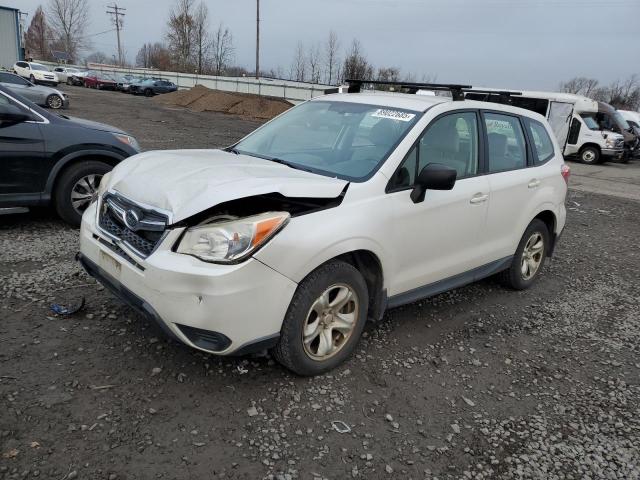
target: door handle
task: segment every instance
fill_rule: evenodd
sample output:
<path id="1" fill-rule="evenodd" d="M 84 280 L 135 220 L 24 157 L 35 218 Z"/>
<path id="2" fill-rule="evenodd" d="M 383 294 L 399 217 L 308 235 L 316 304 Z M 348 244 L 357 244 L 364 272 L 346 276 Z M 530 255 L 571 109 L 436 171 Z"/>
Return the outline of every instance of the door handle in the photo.
<path id="1" fill-rule="evenodd" d="M 485 202 L 488 198 L 488 194 L 478 193 L 477 193 L 470 199 L 470 203 L 473 204 L 479 204 Z"/>
<path id="2" fill-rule="evenodd" d="M 529 183 L 528 186 L 528 188 L 533 189 L 533 188 L 537 188 L 540 184 L 540 180 L 536 179 L 532 179 Z"/>

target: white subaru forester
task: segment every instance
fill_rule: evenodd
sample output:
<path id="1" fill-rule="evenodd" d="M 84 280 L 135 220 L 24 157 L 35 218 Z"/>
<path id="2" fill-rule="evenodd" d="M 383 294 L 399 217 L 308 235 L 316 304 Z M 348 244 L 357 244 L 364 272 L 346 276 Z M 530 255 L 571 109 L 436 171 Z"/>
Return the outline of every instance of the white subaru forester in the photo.
<path id="1" fill-rule="evenodd" d="M 194 348 L 221 355 L 242 354 L 268 348 L 284 366 L 301 375 L 316 375 L 339 365 L 354 349 L 367 320 L 381 320 L 386 309 L 408 303 L 496 274 L 511 288 L 526 289 L 534 283 L 565 225 L 568 170 L 547 121 L 538 114 L 505 105 L 465 100 L 459 91 L 449 97 L 377 92 L 332 94 L 306 102 L 277 117 L 226 150 L 151 151 L 128 158 L 103 178 L 98 195 L 82 217 L 80 262 L 88 272 L 130 305 L 158 323 L 170 336 Z"/>

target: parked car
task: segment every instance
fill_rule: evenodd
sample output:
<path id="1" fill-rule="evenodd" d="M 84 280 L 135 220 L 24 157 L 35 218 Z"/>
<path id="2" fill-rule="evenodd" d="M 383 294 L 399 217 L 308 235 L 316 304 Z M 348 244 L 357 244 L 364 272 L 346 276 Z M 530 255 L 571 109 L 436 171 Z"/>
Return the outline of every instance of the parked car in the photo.
<path id="1" fill-rule="evenodd" d="M 620 114 L 627 122 L 633 129 L 636 136 L 640 138 L 640 112 L 631 111 L 625 110 L 617 110 Z"/>
<path id="2" fill-rule="evenodd" d="M 131 86 L 136 84 L 143 80 L 143 78 L 141 77 L 134 76 L 130 76 L 128 77 L 124 77 L 122 80 L 121 86 L 119 83 L 119 90 L 124 93 L 131 93 L 130 90 L 131 90 Z"/>
<path id="3" fill-rule="evenodd" d="M 123 159 L 140 151 L 135 138 L 115 127 L 86 120 L 50 113 L 0 84 L 0 180 L 0 213 L 33 206 L 53 205 L 62 219 L 73 225 L 79 225 L 82 212 L 86 209 L 97 190 L 101 178 Z"/>
<path id="4" fill-rule="evenodd" d="M 67 79 L 67 84 L 77 86 L 84 86 L 84 79 L 90 72 L 91 71 L 84 70 L 82 71 L 74 72 L 70 74 L 70 75 Z"/>
<path id="5" fill-rule="evenodd" d="M 132 89 L 132 93 L 137 94 L 142 94 L 146 96 L 152 96 L 158 94 L 169 93 L 177 90 L 177 86 L 173 83 L 169 81 L 165 80 L 147 79 L 135 84 Z"/>
<path id="6" fill-rule="evenodd" d="M 455 86 L 441 86 L 455 91 L 457 102 L 442 96 L 358 93 L 361 83 L 351 82 L 351 93 L 318 97 L 294 107 L 225 150 L 150 151 L 124 161 L 103 178 L 98 194 L 82 218 L 79 262 L 104 285 L 163 327 L 168 334 L 191 347 L 220 355 L 237 354 L 271 348 L 277 360 L 297 374 L 315 376 L 342 363 L 355 348 L 367 320 L 380 321 L 386 308 L 397 307 L 498 273 L 505 284 L 515 289 L 528 289 L 539 276 L 565 226 L 565 201 L 569 171 L 547 120 L 539 114 L 510 106 L 462 99 Z"/>
<path id="7" fill-rule="evenodd" d="M 26 98 L 36 104 L 54 109 L 68 108 L 69 104 L 69 100 L 66 94 L 53 88 L 34 84 L 16 74 L 5 72 L 0 72 L 0 84 L 13 92 Z"/>
<path id="8" fill-rule="evenodd" d="M 49 84 L 54 86 L 58 86 L 59 80 L 57 74 L 49 71 L 49 69 L 44 65 L 38 63 L 32 62 L 19 61 L 14 64 L 13 69 L 14 73 L 15 73 L 35 84 Z"/>
<path id="9" fill-rule="evenodd" d="M 73 85 L 72 79 L 73 75 L 75 75 L 81 72 L 79 69 L 71 67 L 61 66 L 53 68 L 53 72 L 58 76 L 59 82 L 63 82 L 69 85 Z"/>
<path id="10" fill-rule="evenodd" d="M 88 88 L 102 89 L 106 89 L 115 90 L 117 83 L 115 79 L 109 74 L 102 72 L 96 71 L 92 71 L 87 74 L 84 78 L 84 86 Z"/>

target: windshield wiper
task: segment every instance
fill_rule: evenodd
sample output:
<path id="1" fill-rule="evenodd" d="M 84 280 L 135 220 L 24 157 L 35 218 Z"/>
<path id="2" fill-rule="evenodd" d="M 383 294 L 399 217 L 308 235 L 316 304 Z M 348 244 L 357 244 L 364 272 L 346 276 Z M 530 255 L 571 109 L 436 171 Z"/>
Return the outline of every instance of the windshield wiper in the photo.
<path id="1" fill-rule="evenodd" d="M 271 161 L 280 164 L 287 166 L 291 168 L 299 170 L 308 172 L 313 173 L 313 170 L 304 167 L 294 163 L 274 157 L 269 158 L 265 157 L 265 160 Z"/>
<path id="2" fill-rule="evenodd" d="M 236 149 L 232 147 L 228 147 L 230 148 L 224 149 L 228 152 L 233 153 L 237 155 L 239 155 L 241 152 Z"/>

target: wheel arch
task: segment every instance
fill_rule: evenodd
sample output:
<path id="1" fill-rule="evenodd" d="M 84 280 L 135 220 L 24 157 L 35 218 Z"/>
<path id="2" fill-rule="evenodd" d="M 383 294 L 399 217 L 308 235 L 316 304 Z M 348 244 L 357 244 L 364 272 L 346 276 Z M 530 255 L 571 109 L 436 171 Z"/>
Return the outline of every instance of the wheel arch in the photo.
<path id="1" fill-rule="evenodd" d="M 592 142 L 589 142 L 585 143 L 580 147 L 579 152 L 580 154 L 585 148 L 589 147 L 593 147 L 598 150 L 598 151 L 601 155 L 601 146 L 596 143 Z"/>
<path id="2" fill-rule="evenodd" d="M 127 157 L 125 157 L 116 153 L 103 150 L 84 150 L 68 154 L 59 160 L 52 169 L 45 185 L 45 197 L 49 199 L 53 197 L 57 183 L 63 173 L 72 166 L 81 162 L 90 160 L 101 161 L 114 167 Z"/>
<path id="3" fill-rule="evenodd" d="M 552 210 L 548 209 L 544 209 L 536 214 L 532 221 L 537 219 L 543 222 L 546 226 L 549 234 L 550 240 L 550 244 L 547 249 L 546 256 L 551 257 L 552 256 L 555 246 L 557 236 L 556 231 L 557 219 L 556 215 Z"/>
<path id="4" fill-rule="evenodd" d="M 369 295 L 368 314 L 368 320 L 373 321 L 378 321 L 382 319 L 386 306 L 386 294 L 384 288 L 384 275 L 381 261 L 376 254 L 369 250 L 355 250 L 339 255 L 336 259 L 344 261 L 354 266 L 362 275 L 366 282 Z"/>

